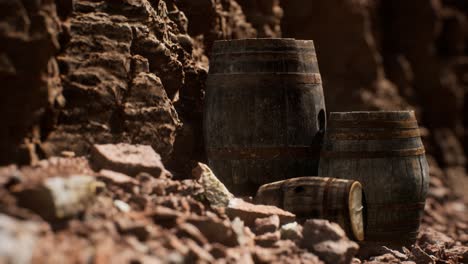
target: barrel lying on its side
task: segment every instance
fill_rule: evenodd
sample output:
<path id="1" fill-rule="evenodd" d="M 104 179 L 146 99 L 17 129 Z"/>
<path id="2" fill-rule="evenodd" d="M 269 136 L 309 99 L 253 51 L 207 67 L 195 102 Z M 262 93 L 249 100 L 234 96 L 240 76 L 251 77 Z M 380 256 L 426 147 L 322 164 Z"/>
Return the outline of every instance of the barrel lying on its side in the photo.
<path id="1" fill-rule="evenodd" d="M 325 126 L 325 110 L 322 86 L 313 41 L 286 39 L 244 39 L 242 40 L 220 41 L 215 42 L 212 50 L 205 102 L 204 129 L 206 148 L 209 166 L 220 179 L 233 193 L 241 195 L 253 195 L 261 184 L 284 179 L 285 175 L 292 177 L 317 174 L 321 140 Z"/>
<path id="2" fill-rule="evenodd" d="M 255 198 L 255 202 L 260 204 L 275 205 L 293 213 L 300 219 L 315 218 L 323 218 L 338 223 L 346 232 L 349 236 L 354 238 L 359 241 L 364 239 L 363 206 L 363 194 L 361 184 L 357 181 L 332 178 L 308 177 L 300 177 L 268 184 L 261 186 Z"/>
<path id="3" fill-rule="evenodd" d="M 427 162 L 425 158 L 423 145 L 419 133 L 418 125 L 413 111 L 395 111 L 387 112 L 355 112 L 331 113 L 329 124 L 325 137 L 320 164 L 319 175 L 326 177 L 331 175 L 340 178 L 357 180 L 362 183 L 366 195 L 367 213 L 366 241 L 387 246 L 398 247 L 410 244 L 415 241 L 424 207 L 429 179 Z"/>

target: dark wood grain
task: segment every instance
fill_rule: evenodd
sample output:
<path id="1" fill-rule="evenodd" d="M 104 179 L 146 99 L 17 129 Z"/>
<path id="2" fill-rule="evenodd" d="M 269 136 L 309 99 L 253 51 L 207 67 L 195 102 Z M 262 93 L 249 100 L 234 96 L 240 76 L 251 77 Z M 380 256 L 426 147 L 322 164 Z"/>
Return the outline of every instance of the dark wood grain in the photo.
<path id="1" fill-rule="evenodd" d="M 416 119 L 413 111 L 397 111 L 395 112 L 358 112 L 330 113 L 330 124 L 326 132 L 319 170 L 319 175 L 325 177 L 332 175 L 339 178 L 359 180 L 363 186 L 366 198 L 367 213 L 366 241 L 398 246 L 410 244 L 415 241 L 423 211 L 429 181 L 428 167 L 424 152 L 424 147 L 419 135 L 415 130 Z"/>
<path id="2" fill-rule="evenodd" d="M 311 218 L 317 218 L 330 220 L 339 224 L 351 238 L 362 240 L 363 234 L 357 235 L 353 231 L 350 215 L 350 191 L 353 184 L 359 184 L 358 181 L 333 178 L 307 177 L 300 177 L 267 184 L 260 187 L 255 198 L 255 202 L 261 204 L 273 205 L 294 213 L 299 220 L 305 220 Z"/>
<path id="3" fill-rule="evenodd" d="M 283 179 L 287 176 L 317 175 L 321 136 L 326 124 L 323 91 L 313 42 L 288 39 L 248 39 L 246 40 L 219 41 L 214 44 L 210 66 L 205 103 L 204 128 L 206 147 L 210 167 L 234 194 L 253 195 L 261 184 Z"/>

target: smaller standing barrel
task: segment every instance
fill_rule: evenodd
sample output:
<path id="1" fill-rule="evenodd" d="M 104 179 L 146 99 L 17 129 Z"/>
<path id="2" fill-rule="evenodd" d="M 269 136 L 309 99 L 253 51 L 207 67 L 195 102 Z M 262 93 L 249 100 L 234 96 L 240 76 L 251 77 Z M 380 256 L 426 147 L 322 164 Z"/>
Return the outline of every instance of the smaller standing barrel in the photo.
<path id="1" fill-rule="evenodd" d="M 319 175 L 324 177 L 331 176 L 340 178 L 358 180 L 363 186 L 366 197 L 366 244 L 371 245 L 384 245 L 395 248 L 410 244 L 415 241 L 423 212 L 428 185 L 428 166 L 424 153 L 424 148 L 420 136 L 417 122 L 413 111 L 379 111 L 375 112 L 353 112 L 331 113 L 322 151 L 319 170 Z"/>
<path id="2" fill-rule="evenodd" d="M 267 184 L 260 187 L 255 198 L 255 202 L 259 204 L 264 204 L 277 206 L 293 213 L 300 219 L 317 218 L 323 218 L 338 223 L 345 230 L 348 235 L 360 241 L 364 239 L 363 206 L 363 194 L 361 184 L 357 181 L 332 178 L 308 177 L 300 177 L 287 180 Z"/>

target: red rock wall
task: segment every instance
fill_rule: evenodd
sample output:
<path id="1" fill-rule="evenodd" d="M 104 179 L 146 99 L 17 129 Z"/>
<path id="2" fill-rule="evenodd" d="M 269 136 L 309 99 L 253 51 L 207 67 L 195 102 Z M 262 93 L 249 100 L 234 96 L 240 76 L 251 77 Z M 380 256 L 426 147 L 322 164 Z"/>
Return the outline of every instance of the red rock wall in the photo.
<path id="1" fill-rule="evenodd" d="M 0 82 L 2 86 L 0 100 L 0 164 L 16 161 L 28 162 L 34 150 L 30 142 L 39 141 L 39 125 L 41 118 L 51 106 L 62 102 L 60 81 L 58 77 L 59 73 L 56 60 L 54 56 L 59 48 L 58 32 L 60 28 L 54 1 L 34 1 L 26 5 L 21 1 L 0 1 Z M 29 139 L 25 142 L 26 135 Z"/>
<path id="2" fill-rule="evenodd" d="M 60 155 L 65 151 L 73 151 L 77 156 L 88 153 L 90 144 L 97 143 L 123 142 L 150 144 L 166 160 L 170 160 L 176 137 L 179 133 L 177 153 L 172 156 L 182 157 L 180 162 L 186 162 L 202 148 L 200 141 L 203 91 L 209 61 L 206 55 L 215 39 L 255 37 L 257 32 L 245 19 L 240 6 L 234 0 L 200 1 L 163 1 L 131 0 L 95 1 L 78 0 L 74 1 L 43 1 L 39 4 L 17 1 L 0 2 L 3 29 L 0 33 L 0 80 L 7 85 L 7 93 L 1 98 L 0 114 L 4 119 L 0 133 L 0 163 L 18 162 L 27 163 L 35 162 L 39 158 Z"/>
<path id="3" fill-rule="evenodd" d="M 266 0 L 244 1 L 225 0 L 93 1 L 79 0 L 75 1 L 43 1 L 37 4 L 15 1 L 1 2 L 2 18 L 0 36 L 0 81 L 8 87 L 1 99 L 0 110 L 4 126 L 0 132 L 0 163 L 20 161 L 25 163 L 71 150 L 78 155 L 87 153 L 90 143 L 121 142 L 151 144 L 172 167 L 191 166 L 190 160 L 204 160 L 201 125 L 205 78 L 208 71 L 209 52 L 214 40 L 253 37 L 291 37 L 315 40 L 323 78 L 328 111 L 395 109 L 416 109 L 423 126 L 429 128 L 425 134 L 426 147 L 442 166 L 461 169 L 465 166 L 466 134 L 466 101 L 467 5 L 462 1 L 399 1 L 313 0 L 305 2 L 298 0 Z"/>
<path id="4" fill-rule="evenodd" d="M 78 154 L 86 154 L 89 141 L 108 142 L 125 141 L 151 145 L 161 153 L 167 155 L 171 153 L 176 131 L 181 125 L 171 100 L 183 85 L 184 77 L 184 61 L 189 59 L 187 52 L 178 42 L 186 33 L 184 29 L 169 19 L 167 7 L 163 2 L 153 5 L 146 1 L 75 1 L 73 14 L 63 23 L 65 29 L 62 50 L 57 56 L 62 76 L 63 91 L 67 104 L 61 111 L 57 129 L 52 132 L 42 146 L 47 156 L 54 155 L 70 148 Z"/>
<path id="5" fill-rule="evenodd" d="M 435 155 L 439 163 L 445 167 L 464 167 L 466 160 L 463 147 L 466 135 L 466 79 L 467 33 L 467 4 L 462 1 L 427 1 L 423 0 L 409 1 L 382 0 L 378 1 L 330 0 L 314 0 L 305 2 L 298 0 L 282 1 L 284 12 L 282 24 L 283 37 L 313 39 L 316 45 L 321 73 L 323 78 L 327 107 L 328 111 L 415 109 L 423 126 L 428 128 L 425 134 L 426 147 L 431 155 Z"/>
<path id="6" fill-rule="evenodd" d="M 236 0 L 241 6 L 245 14 L 247 19 L 257 31 L 259 38 L 264 38 L 281 37 L 281 20 L 283 16 L 283 10 L 280 5 L 280 0 Z"/>

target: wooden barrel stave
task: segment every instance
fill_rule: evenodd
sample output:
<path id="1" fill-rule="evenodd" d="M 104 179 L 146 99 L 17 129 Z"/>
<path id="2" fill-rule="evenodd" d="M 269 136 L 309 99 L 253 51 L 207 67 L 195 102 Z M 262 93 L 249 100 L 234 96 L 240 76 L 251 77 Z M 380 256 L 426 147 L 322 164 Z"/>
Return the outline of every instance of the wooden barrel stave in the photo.
<path id="1" fill-rule="evenodd" d="M 206 148 L 209 165 L 221 180 L 236 194 L 252 195 L 261 184 L 283 179 L 285 174 L 294 177 L 302 175 L 317 174 L 321 136 L 318 132 L 325 127 L 325 109 L 320 75 L 312 41 L 299 41 L 291 39 L 255 40 L 224 41 L 216 42 L 214 46 L 207 83 L 204 123 Z"/>
<path id="2" fill-rule="evenodd" d="M 324 176 L 332 175 L 339 178 L 359 180 L 363 185 L 367 203 L 367 215 L 366 240 L 399 245 L 406 245 L 411 243 L 415 240 L 423 210 L 428 184 L 428 164 L 423 153 L 424 148 L 418 133 L 411 135 L 407 132 L 415 129 L 416 120 L 413 112 L 392 112 L 388 113 L 376 112 L 368 115 L 362 114 L 354 117 L 350 114 L 331 114 L 329 127 L 326 133 L 322 156 L 319 168 L 319 175 Z M 373 135 L 377 130 L 379 133 L 391 131 L 384 139 L 376 140 Z M 349 138 L 331 139 L 330 135 L 350 134 Z M 360 140 L 356 140 L 355 132 L 363 136 Z M 394 137 L 403 131 L 406 136 Z M 338 127 L 343 124 L 344 128 Z"/>
<path id="3" fill-rule="evenodd" d="M 318 160 L 302 159 L 289 159 L 284 158 L 276 160 L 211 160 L 209 163 L 211 168 L 214 168 L 221 173 L 216 174 L 219 178 L 226 186 L 230 186 L 230 190 L 235 193 L 243 193 L 254 194 L 262 183 L 270 181 L 276 181 L 292 177 L 284 177 L 289 173 L 293 172 L 299 175 L 307 175 L 307 173 L 316 169 L 318 165 Z"/>
<path id="4" fill-rule="evenodd" d="M 258 73 L 280 73 L 285 72 L 289 73 L 299 72 L 297 73 L 318 72 L 317 58 L 314 51 L 305 54 L 277 52 L 264 53 L 254 52 L 256 53 L 244 54 L 219 54 L 216 59 L 211 65 L 215 70 L 211 73 L 216 74 L 222 73 L 223 74 L 229 73 L 233 74 L 257 72 Z M 255 60 L 255 64 L 251 64 L 253 60 Z M 219 71 L 218 69 L 223 69 L 223 71 Z"/>
<path id="5" fill-rule="evenodd" d="M 280 76 L 273 77 L 269 76 L 241 76 L 235 83 L 229 77 L 211 76 L 208 82 L 209 90 L 206 96 L 206 101 L 210 103 L 206 107 L 205 122 L 209 122 L 209 126 L 206 126 L 208 139 L 212 138 L 217 140 L 210 140 L 210 148 L 228 145 L 262 145 L 271 146 L 291 144 L 309 146 L 311 141 L 309 132 L 320 129 L 316 116 L 323 108 L 324 103 L 321 85 L 317 84 L 300 83 L 290 78 L 286 80 Z M 221 113 L 220 109 L 228 109 Z M 239 125 L 238 129 L 232 128 Z M 315 118 L 304 119 L 307 117 Z"/>
<path id="6" fill-rule="evenodd" d="M 237 40 L 233 41 L 227 40 L 216 41 L 213 47 L 212 51 L 212 55 L 222 54 L 227 53 L 238 53 L 261 52 L 269 51 L 286 52 L 306 52 L 310 51 L 315 52 L 315 48 L 312 41 L 301 40 L 297 40 L 290 38 L 277 39 L 273 38 L 267 39 L 247 39 Z"/>

